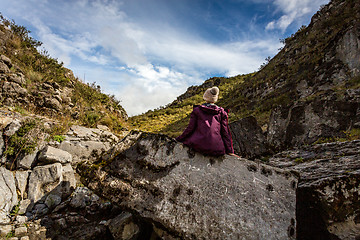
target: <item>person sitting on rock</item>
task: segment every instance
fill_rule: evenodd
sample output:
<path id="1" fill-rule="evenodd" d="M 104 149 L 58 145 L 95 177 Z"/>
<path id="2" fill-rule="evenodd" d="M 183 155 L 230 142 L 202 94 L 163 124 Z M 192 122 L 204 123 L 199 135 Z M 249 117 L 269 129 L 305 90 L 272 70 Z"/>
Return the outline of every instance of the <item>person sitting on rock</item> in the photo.
<path id="1" fill-rule="evenodd" d="M 207 102 L 201 105 L 195 105 L 191 114 L 189 124 L 182 134 L 176 140 L 183 143 L 193 149 L 204 154 L 215 156 L 220 156 L 226 154 L 235 156 L 233 146 L 232 139 L 228 123 L 228 111 L 223 108 L 216 105 L 215 104 L 218 98 L 219 92 L 219 87 L 213 87 L 206 90 L 202 98 Z"/>

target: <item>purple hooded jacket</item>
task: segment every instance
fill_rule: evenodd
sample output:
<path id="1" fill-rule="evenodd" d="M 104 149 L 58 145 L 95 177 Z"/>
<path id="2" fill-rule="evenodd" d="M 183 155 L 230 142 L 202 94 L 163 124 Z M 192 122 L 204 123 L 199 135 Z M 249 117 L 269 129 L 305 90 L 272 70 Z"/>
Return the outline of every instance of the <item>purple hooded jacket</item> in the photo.
<path id="1" fill-rule="evenodd" d="M 228 125 L 228 115 L 226 111 L 222 108 L 215 105 L 199 105 L 195 106 L 191 115 L 188 127 L 184 131 L 182 135 L 176 138 L 177 141 L 182 142 L 186 145 L 202 153 L 211 155 L 218 156 L 231 153 L 234 153 L 231 135 Z"/>

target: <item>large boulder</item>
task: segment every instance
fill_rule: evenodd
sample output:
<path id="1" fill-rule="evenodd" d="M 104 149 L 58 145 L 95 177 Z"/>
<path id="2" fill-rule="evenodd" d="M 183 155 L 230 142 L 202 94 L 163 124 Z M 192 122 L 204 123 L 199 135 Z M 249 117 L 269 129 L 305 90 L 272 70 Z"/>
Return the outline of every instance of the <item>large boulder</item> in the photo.
<path id="1" fill-rule="evenodd" d="M 10 221 L 9 214 L 12 209 L 18 202 L 16 189 L 15 180 L 13 175 L 12 172 L 3 167 L 0 167 L 0 224 L 9 223 Z"/>
<path id="2" fill-rule="evenodd" d="M 44 201 L 49 194 L 56 195 L 63 198 L 71 194 L 71 192 L 76 188 L 76 182 L 73 169 L 70 164 L 63 166 L 59 163 L 55 163 L 50 165 L 40 166 L 35 167 L 30 174 L 29 178 L 28 191 L 28 198 L 34 203 L 40 200 Z"/>
<path id="3" fill-rule="evenodd" d="M 82 177 L 84 183 L 98 194 L 110 200 L 125 210 L 129 210 L 144 219 L 151 222 L 158 228 L 182 239 L 291 239 L 296 237 L 295 225 L 296 227 L 295 212 L 297 177 L 290 172 L 231 156 L 211 157 L 192 152 L 190 149 L 172 139 L 162 135 L 139 133 L 133 132 L 116 147 L 124 151 L 116 154 L 111 154 L 101 162 L 91 165 L 83 163 L 78 166 L 78 171 Z"/>
<path id="4" fill-rule="evenodd" d="M 291 171 L 297 171 L 300 175 L 297 193 L 297 227 L 298 239 L 358 239 L 360 235 L 360 193 L 359 189 L 360 183 L 360 141 L 357 140 L 349 142 L 338 142 L 304 146 L 279 153 L 269 159 L 269 164 Z"/>
<path id="5" fill-rule="evenodd" d="M 280 107 L 273 110 L 269 122 L 269 126 L 267 136 L 268 143 L 275 149 L 280 150 L 290 147 L 311 144 L 320 139 L 329 139 L 345 137 L 344 131 L 348 130 L 350 128 L 356 123 L 360 121 L 360 103 L 356 102 L 348 102 L 325 100 L 314 100 L 316 101 L 304 102 L 299 102 L 292 106 L 288 107 Z"/>
<path id="6" fill-rule="evenodd" d="M 249 159 L 270 153 L 269 148 L 267 145 L 266 138 L 261 128 L 257 123 L 256 119 L 252 116 L 250 116 L 231 123 L 230 126 L 233 142 L 234 147 L 234 151 L 241 156 Z"/>

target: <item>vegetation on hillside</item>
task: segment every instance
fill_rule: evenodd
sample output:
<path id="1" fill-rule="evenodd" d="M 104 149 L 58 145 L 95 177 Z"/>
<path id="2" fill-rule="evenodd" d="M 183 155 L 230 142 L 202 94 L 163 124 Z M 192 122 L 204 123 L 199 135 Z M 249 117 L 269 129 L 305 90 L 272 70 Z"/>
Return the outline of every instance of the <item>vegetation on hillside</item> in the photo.
<path id="1" fill-rule="evenodd" d="M 22 86 L 31 96 L 32 101 L 24 103 L 16 103 L 15 107 L 23 112 L 29 112 L 49 116 L 63 122 L 69 122 L 65 125 L 78 124 L 90 127 L 95 127 L 99 124 L 106 125 L 113 131 L 117 132 L 127 126 L 126 121 L 127 116 L 125 111 L 113 95 L 109 95 L 102 93 L 99 86 L 94 83 L 85 83 L 73 75 L 72 71 L 64 67 L 63 63 L 51 57 L 45 49 L 39 50 L 42 43 L 32 38 L 29 31 L 24 26 L 20 26 L 0 15 L 0 19 L 1 43 L 2 47 L 0 53 L 11 59 L 13 66 L 10 70 L 14 73 L 19 72 L 25 76 L 26 81 Z M 59 93 L 61 91 L 61 110 L 56 110 L 50 109 L 39 105 L 37 100 L 41 97 Z M 4 99 L 0 99 L 0 105 L 3 105 Z"/>
<path id="2" fill-rule="evenodd" d="M 186 93 L 168 105 L 154 110 L 151 110 L 141 115 L 132 117 L 128 120 L 133 128 L 151 132 L 159 132 L 174 137 L 182 133 L 187 124 L 194 105 L 199 105 L 204 103 L 203 94 L 206 89 L 211 86 L 218 86 L 220 90 L 220 94 L 219 99 L 225 101 L 222 96 L 226 96 L 229 92 L 233 91 L 233 87 L 235 84 L 243 82 L 253 74 L 248 74 L 246 75 L 241 75 L 234 77 L 227 78 L 221 77 L 216 77 L 206 80 L 203 85 L 189 87 Z M 235 120 L 244 116 L 241 112 L 230 112 L 230 120 Z"/>
<path id="3" fill-rule="evenodd" d="M 296 33 L 285 39 L 279 40 L 285 45 L 273 59 L 267 58 L 265 62 L 256 73 L 228 78 L 222 78 L 219 84 L 212 83 L 219 86 L 221 95 L 217 104 L 231 110 L 230 121 L 234 121 L 240 118 L 253 115 L 256 119 L 265 129 L 272 109 L 281 105 L 286 106 L 297 101 L 305 101 L 319 97 L 326 96 L 330 92 L 334 92 L 340 101 L 343 96 L 344 90 L 351 88 L 358 88 L 360 84 L 359 77 L 353 77 L 344 64 L 337 58 L 331 57 L 336 55 L 336 44 L 344 34 L 355 22 L 359 22 L 359 15 L 354 12 L 356 0 L 349 0 L 341 3 L 342 7 L 331 7 L 331 4 L 322 7 L 314 16 L 309 26 L 302 26 Z M 142 130 L 159 132 L 174 136 L 179 135 L 187 125 L 193 105 L 203 103 L 202 95 L 205 88 L 213 86 L 205 83 L 201 86 L 189 88 L 187 93 L 194 92 L 194 94 L 184 94 L 186 97 L 167 106 L 141 115 L 130 118 L 131 125 Z M 297 88 L 301 82 L 306 82 L 304 89 L 313 89 L 309 95 L 301 95 Z M 340 82 L 332 78 L 341 70 L 348 80 Z M 340 4 L 338 0 L 333 0 L 332 5 Z M 326 86 L 324 90 L 317 86 Z"/>

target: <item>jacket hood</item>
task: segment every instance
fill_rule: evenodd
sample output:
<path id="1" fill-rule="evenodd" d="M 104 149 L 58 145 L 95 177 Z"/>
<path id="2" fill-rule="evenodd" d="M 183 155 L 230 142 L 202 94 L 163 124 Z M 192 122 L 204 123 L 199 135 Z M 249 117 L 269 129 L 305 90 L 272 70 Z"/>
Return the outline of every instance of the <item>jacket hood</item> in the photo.
<path id="1" fill-rule="evenodd" d="M 215 105 L 208 106 L 202 105 L 195 105 L 194 108 L 199 107 L 200 109 L 201 110 L 207 113 L 215 115 L 220 113 L 221 112 L 221 108 Z"/>

